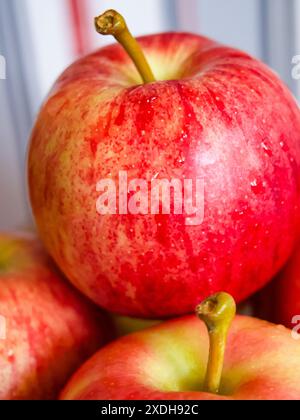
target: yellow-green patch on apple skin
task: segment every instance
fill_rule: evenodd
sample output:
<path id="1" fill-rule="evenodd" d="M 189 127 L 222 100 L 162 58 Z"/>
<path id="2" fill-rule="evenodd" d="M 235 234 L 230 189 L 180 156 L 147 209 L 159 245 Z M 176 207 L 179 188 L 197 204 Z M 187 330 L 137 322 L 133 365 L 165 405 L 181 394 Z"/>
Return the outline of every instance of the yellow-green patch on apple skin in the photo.
<path id="1" fill-rule="evenodd" d="M 143 330 L 160 324 L 163 321 L 147 320 L 127 317 L 117 316 L 112 315 L 112 322 L 115 329 L 115 332 L 117 337 L 121 337 L 132 333 L 138 332 Z"/>
<path id="2" fill-rule="evenodd" d="M 220 394 L 215 395 L 202 392 L 208 355 L 208 337 L 205 325 L 192 315 L 184 318 L 167 322 L 153 328 L 125 337 L 103 349 L 77 372 L 62 394 L 62 400 L 87 400 L 91 399 L 104 400 L 124 399 L 129 400 L 151 399 L 190 400 L 228 399 L 247 400 L 300 400 L 300 342 L 293 339 L 290 331 L 281 326 L 276 326 L 254 318 L 238 316 L 234 321 L 229 335 Z"/>
<path id="3" fill-rule="evenodd" d="M 164 321 L 162 320 L 151 320 L 135 318 L 118 316 L 119 315 L 111 315 L 112 319 L 112 323 L 114 327 L 115 331 L 114 332 L 116 337 L 122 337 L 126 335 L 144 330 L 158 325 Z M 247 301 L 239 305 L 237 309 L 240 315 L 252 315 L 253 311 L 252 306 L 251 308 L 251 303 Z"/>

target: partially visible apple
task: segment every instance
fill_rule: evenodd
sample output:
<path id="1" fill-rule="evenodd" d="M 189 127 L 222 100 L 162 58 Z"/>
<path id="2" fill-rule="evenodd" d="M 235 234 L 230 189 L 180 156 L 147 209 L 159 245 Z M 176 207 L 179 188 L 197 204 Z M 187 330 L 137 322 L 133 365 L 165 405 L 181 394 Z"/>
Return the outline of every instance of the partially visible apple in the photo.
<path id="1" fill-rule="evenodd" d="M 254 318 L 238 316 L 233 323 L 229 335 L 222 378 L 221 382 L 207 381 L 208 378 L 213 379 L 222 373 L 220 369 L 224 357 L 223 348 L 228 325 L 222 330 L 223 338 L 214 334 L 216 330 L 213 324 L 207 323 L 210 328 L 210 339 L 211 345 L 208 369 L 206 369 L 209 348 L 206 327 L 193 316 L 183 318 L 163 323 L 155 327 L 123 338 L 105 347 L 81 368 L 73 377 L 61 395 L 61 399 L 68 400 L 202 400 L 226 399 L 247 400 L 300 400 L 300 343 L 292 338 L 291 331 Z M 214 309 L 214 296 L 206 305 L 207 314 L 211 314 L 211 321 L 216 315 L 220 320 L 224 314 L 223 308 Z M 208 390 L 215 387 L 217 393 Z"/>
<path id="2" fill-rule="evenodd" d="M 255 313 L 260 317 L 269 321 L 284 325 L 289 328 L 294 328 L 297 321 L 299 324 L 300 314 L 300 244 L 287 264 L 277 277 L 264 289 L 255 297 L 254 301 Z"/>
<path id="3" fill-rule="evenodd" d="M 109 339 L 109 329 L 105 315 L 82 297 L 68 284 L 60 276 L 42 249 L 40 244 L 34 237 L 0 234 L 0 374 L 0 400 L 39 399 L 52 399 L 56 398 L 69 377 L 76 369 Z"/>
<path id="4" fill-rule="evenodd" d="M 111 10 L 96 21 L 98 31 L 117 34 L 129 52 L 137 58 L 135 63 L 141 70 L 139 75 L 129 57 L 119 45 L 111 45 L 81 59 L 63 73 L 43 105 L 32 133 L 28 169 L 31 203 L 39 231 L 47 249 L 65 274 L 76 287 L 101 306 L 120 315 L 157 319 L 191 313 L 198 302 L 210 294 L 222 290 L 230 292 L 239 303 L 264 286 L 283 266 L 291 254 L 298 236 L 300 221 L 300 112 L 295 100 L 277 76 L 263 64 L 246 54 L 197 35 L 182 33 L 169 33 L 143 37 L 138 40 L 152 68 L 155 79 L 135 41 L 131 39 L 119 14 Z M 205 181 L 203 224 L 191 226 L 189 215 L 184 211 L 180 214 L 124 214 L 119 201 L 104 215 L 97 213 L 96 205 L 101 193 L 96 191 L 98 183 L 108 178 L 119 189 L 119 171 L 126 171 L 129 180 L 144 180 L 150 188 L 153 181 L 176 180 Z M 137 190 L 126 190 L 124 196 L 129 200 Z"/>

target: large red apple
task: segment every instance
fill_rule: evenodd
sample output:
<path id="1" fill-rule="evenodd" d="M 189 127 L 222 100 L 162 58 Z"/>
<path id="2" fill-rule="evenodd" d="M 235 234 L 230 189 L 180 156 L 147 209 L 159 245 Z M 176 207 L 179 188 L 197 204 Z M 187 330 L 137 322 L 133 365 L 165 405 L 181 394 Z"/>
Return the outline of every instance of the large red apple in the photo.
<path id="1" fill-rule="evenodd" d="M 217 393 L 207 392 L 205 384 L 206 363 L 208 358 L 208 341 L 205 326 L 192 316 L 167 322 L 153 328 L 123 338 L 102 349 L 75 374 L 60 397 L 65 400 L 204 400 L 225 399 L 248 400 L 300 400 L 300 366 L 299 362 L 300 342 L 293 339 L 290 330 L 250 317 L 236 317 L 229 334 L 221 383 Z M 213 371 L 221 358 L 214 351 L 210 358 Z M 222 308 L 212 315 L 222 317 Z M 206 308 L 211 311 L 211 302 Z M 221 344 L 217 337 L 217 347 Z M 209 334 L 214 335 L 213 328 Z"/>
<path id="2" fill-rule="evenodd" d="M 121 46 L 113 45 L 99 50 L 75 63 L 61 76 L 42 107 L 32 134 L 29 156 L 29 182 L 32 207 L 39 230 L 46 247 L 65 274 L 81 291 L 103 307 L 122 315 L 156 319 L 191 312 L 198 301 L 215 291 L 227 290 L 240 302 L 267 283 L 283 265 L 290 255 L 299 231 L 300 213 L 300 113 L 294 98 L 273 72 L 260 62 L 246 54 L 197 35 L 178 33 L 168 33 L 139 38 L 140 43 L 157 78 L 156 82 L 143 84 L 133 63 Z M 100 215 L 97 211 L 99 183 L 107 178 L 115 182 L 118 192 L 120 172 L 126 172 L 128 181 L 138 179 L 147 181 L 149 187 L 157 180 L 204 181 L 204 221 L 198 225 L 191 225 L 190 214 L 130 214 L 122 192 L 122 202 L 110 203 L 108 211 L 129 213 Z M 128 189 L 124 196 L 130 200 L 137 191 Z M 114 16 L 107 16 L 113 26 Z"/>
<path id="3" fill-rule="evenodd" d="M 298 246 L 287 264 L 277 277 L 265 288 L 257 296 L 254 301 L 255 305 L 254 305 L 256 313 L 262 318 L 276 323 L 285 325 L 286 327 L 299 330 L 298 325 L 300 321 L 300 246 Z"/>
<path id="4" fill-rule="evenodd" d="M 36 239 L 27 239 L 23 237 L 0 234 L 0 400 L 33 399 L 55 399 L 70 376 L 76 369 L 107 341 L 109 334 L 105 316 L 90 304 L 62 279 L 53 267 Z"/>

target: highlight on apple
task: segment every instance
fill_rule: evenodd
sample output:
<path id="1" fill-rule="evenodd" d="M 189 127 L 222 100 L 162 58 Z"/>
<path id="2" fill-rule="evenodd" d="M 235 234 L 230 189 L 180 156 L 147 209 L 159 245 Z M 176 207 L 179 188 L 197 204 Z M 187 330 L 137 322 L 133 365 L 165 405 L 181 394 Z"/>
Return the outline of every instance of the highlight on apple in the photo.
<path id="1" fill-rule="evenodd" d="M 125 215 L 129 214 L 134 215 L 157 215 L 161 214 L 166 215 L 186 215 L 185 225 L 189 226 L 198 226 L 202 224 L 204 220 L 204 200 L 205 188 L 203 179 L 184 179 L 183 181 L 174 178 L 170 180 L 166 179 L 158 179 L 156 174 L 150 181 L 143 179 L 135 179 L 129 180 L 127 171 L 120 171 L 117 183 L 112 179 L 109 178 L 100 180 L 97 184 L 96 189 L 100 194 L 96 204 L 97 213 L 100 215 Z"/>

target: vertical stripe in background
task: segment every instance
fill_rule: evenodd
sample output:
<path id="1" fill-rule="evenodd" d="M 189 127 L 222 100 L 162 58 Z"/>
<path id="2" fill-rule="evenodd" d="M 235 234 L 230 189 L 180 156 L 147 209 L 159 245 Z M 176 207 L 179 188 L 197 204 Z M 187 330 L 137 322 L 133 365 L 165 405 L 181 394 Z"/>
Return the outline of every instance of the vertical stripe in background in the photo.
<path id="1" fill-rule="evenodd" d="M 88 21 L 88 0 L 68 0 L 69 4 L 70 14 L 72 25 L 74 44 L 74 52 L 77 56 L 81 56 L 90 51 L 92 42 L 89 36 L 89 31 L 87 30 L 89 22 Z"/>

